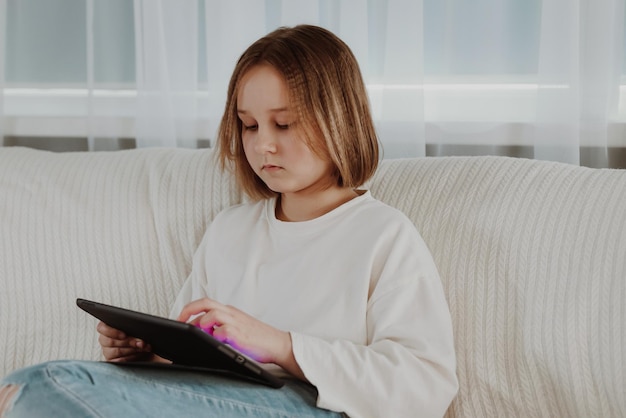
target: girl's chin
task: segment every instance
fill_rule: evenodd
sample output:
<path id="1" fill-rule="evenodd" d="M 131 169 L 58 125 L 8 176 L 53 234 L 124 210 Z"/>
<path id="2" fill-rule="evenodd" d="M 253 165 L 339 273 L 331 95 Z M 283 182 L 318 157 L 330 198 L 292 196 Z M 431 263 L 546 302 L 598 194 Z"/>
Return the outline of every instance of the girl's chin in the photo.
<path id="1" fill-rule="evenodd" d="M 264 179 L 263 180 L 263 181 L 268 188 L 272 191 L 280 194 L 289 192 L 288 188 L 285 188 L 284 185 L 281 185 L 274 181 L 268 181 Z"/>

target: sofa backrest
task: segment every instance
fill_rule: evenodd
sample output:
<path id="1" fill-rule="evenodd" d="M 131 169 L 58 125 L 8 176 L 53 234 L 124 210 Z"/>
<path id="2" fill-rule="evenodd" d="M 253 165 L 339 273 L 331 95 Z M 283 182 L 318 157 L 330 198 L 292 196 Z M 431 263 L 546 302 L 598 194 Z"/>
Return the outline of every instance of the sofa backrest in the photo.
<path id="1" fill-rule="evenodd" d="M 460 391 L 449 412 L 449 416 L 478 417 L 614 417 L 626 415 L 626 171 L 592 169 L 550 162 L 499 157 L 446 157 L 384 161 L 372 183 L 372 193 L 380 199 L 404 211 L 418 227 L 433 254 L 444 284 L 453 319 Z"/>
<path id="2" fill-rule="evenodd" d="M 75 307 L 75 299 L 79 297 L 98 300 L 160 315 L 168 315 L 170 307 L 190 269 L 191 258 L 207 224 L 222 208 L 239 202 L 241 198 L 228 177 L 221 175 L 210 151 L 171 149 L 152 149 L 111 152 L 77 153 L 55 153 L 22 148 L 0 148 L 0 376 L 18 367 L 51 359 L 101 359 L 94 326 L 96 321 Z"/>

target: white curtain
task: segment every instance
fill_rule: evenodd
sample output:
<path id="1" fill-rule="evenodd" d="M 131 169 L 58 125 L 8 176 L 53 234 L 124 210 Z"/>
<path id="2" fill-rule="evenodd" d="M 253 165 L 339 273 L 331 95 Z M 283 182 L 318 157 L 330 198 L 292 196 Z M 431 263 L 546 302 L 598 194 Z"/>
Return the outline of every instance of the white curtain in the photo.
<path id="1" fill-rule="evenodd" d="M 0 0 L 0 20 L 7 15 L 6 31 L 0 30 L 0 66 L 8 71 L 0 73 L 0 132 L 12 136 L 76 136 L 89 138 L 89 149 L 101 149 L 106 140 L 135 138 L 138 146 L 197 146 L 197 140 L 212 140 L 223 109 L 228 80 L 237 58 L 250 43 L 279 26 L 309 23 L 328 27 L 349 44 L 360 62 L 386 158 L 459 154 L 504 154 L 598 166 L 610 166 L 609 149 L 626 147 L 624 94 L 620 94 L 624 71 L 624 0 L 339 0 L 106 0 Z M 69 31 L 55 53 L 44 65 L 38 62 L 42 54 L 34 46 L 65 30 Z M 69 49 L 77 34 L 83 33 L 84 41 Z M 75 72 L 75 83 L 56 73 Z M 33 72 L 33 68 L 40 68 L 42 81 Z M 65 61 L 68 69 L 54 70 Z M 58 21 L 70 14 L 72 21 Z M 41 33 L 46 24 L 51 31 Z"/>
<path id="2" fill-rule="evenodd" d="M 608 162 L 608 147 L 613 146 L 626 146 L 624 132 L 613 128 L 619 122 L 618 118 L 620 83 L 623 71 L 624 31 L 624 2 L 620 0 L 579 0 L 574 8 L 571 0 L 552 0 L 543 4 L 542 11 L 541 34 L 537 83 L 539 88 L 536 97 L 536 118 L 534 122 L 533 142 L 536 158 L 579 164 L 581 146 L 596 150 L 591 157 L 595 166 L 606 166 Z"/>
<path id="3" fill-rule="evenodd" d="M 0 139 L 4 138 L 4 113 L 4 84 L 5 77 L 4 73 L 5 65 L 5 31 L 0 30 Z M 0 28 L 6 28 L 6 5 L 5 0 L 0 0 Z"/>
<path id="4" fill-rule="evenodd" d="M 197 106 L 198 84 L 198 4 L 194 1 L 164 0 L 135 0 L 134 5 L 135 51 L 137 95 L 136 137 L 139 145 L 175 146 L 179 144 L 192 142 L 197 138 L 196 123 L 198 116 Z"/>
<path id="5" fill-rule="evenodd" d="M 425 110 L 427 143 L 434 147 L 433 154 L 473 152 L 497 154 L 511 152 L 527 157 L 578 164 L 582 162 L 588 165 L 606 167 L 610 147 L 626 147 L 626 136 L 623 128 L 624 108 L 620 104 L 620 86 L 624 69 L 624 0 L 553 0 L 533 1 L 478 0 L 474 2 L 445 1 L 441 20 L 437 22 L 445 40 L 440 43 L 440 74 L 451 68 L 456 76 L 442 77 L 443 83 L 425 84 Z M 527 19 L 527 26 L 519 28 L 519 23 L 524 20 L 524 15 L 534 15 L 534 19 Z M 473 75 L 459 75 L 464 64 Z M 426 65 L 435 56 L 426 54 Z"/>

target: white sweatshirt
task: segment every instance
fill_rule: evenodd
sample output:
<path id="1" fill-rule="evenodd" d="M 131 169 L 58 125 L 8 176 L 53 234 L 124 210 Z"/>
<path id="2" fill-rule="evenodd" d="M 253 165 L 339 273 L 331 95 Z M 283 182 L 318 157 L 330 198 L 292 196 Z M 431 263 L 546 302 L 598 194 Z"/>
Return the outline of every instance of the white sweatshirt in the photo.
<path id="1" fill-rule="evenodd" d="M 282 222 L 275 218 L 275 199 L 231 207 L 220 213 L 209 227 L 194 258 L 192 273 L 183 287 L 172 310 L 172 317 L 176 317 L 186 303 L 205 296 L 236 307 L 275 327 L 291 333 L 295 358 L 307 378 L 318 389 L 318 407 L 346 413 L 351 417 L 442 417 L 457 391 L 458 386 L 450 315 L 438 273 L 427 247 L 411 221 L 401 212 L 374 199 L 369 192 L 365 193 L 317 219 L 303 222 Z"/>

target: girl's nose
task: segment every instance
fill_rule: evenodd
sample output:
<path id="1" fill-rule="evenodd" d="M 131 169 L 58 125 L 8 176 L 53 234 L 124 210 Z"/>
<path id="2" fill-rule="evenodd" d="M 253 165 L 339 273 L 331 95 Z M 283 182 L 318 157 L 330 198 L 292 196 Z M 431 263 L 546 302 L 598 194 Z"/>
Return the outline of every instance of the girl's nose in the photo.
<path id="1" fill-rule="evenodd" d="M 257 136 L 257 140 L 255 144 L 255 151 L 261 154 L 268 152 L 272 153 L 276 152 L 276 144 L 274 136 L 267 129 L 263 129 L 259 128 Z"/>

